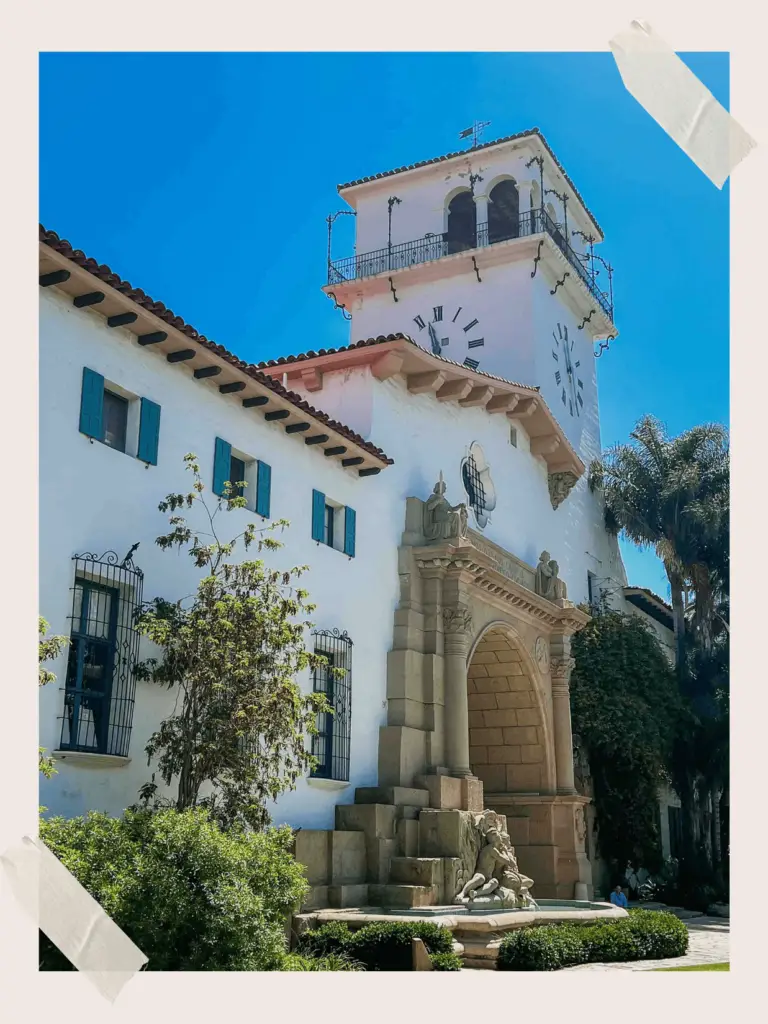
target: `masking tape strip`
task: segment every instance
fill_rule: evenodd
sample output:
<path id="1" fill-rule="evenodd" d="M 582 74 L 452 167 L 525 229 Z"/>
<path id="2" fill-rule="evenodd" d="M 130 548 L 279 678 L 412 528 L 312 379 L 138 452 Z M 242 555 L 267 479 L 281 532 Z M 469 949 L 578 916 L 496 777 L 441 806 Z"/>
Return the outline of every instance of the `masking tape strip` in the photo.
<path id="1" fill-rule="evenodd" d="M 4 852 L 0 857 L 17 900 L 47 936 L 80 972 L 84 972 L 103 996 L 113 1002 L 129 979 L 145 965 L 148 959 L 41 840 L 25 836 L 18 845 Z"/>
<path id="2" fill-rule="evenodd" d="M 732 171 L 757 144 L 659 35 L 645 21 L 632 21 L 629 29 L 616 35 L 609 43 L 625 86 L 630 93 L 717 187 L 721 188 Z"/>

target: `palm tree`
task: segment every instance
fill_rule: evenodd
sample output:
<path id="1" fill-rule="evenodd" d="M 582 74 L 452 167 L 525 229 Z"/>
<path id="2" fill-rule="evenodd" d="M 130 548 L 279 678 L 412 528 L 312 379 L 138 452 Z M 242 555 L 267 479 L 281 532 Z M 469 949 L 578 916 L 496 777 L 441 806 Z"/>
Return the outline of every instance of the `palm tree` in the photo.
<path id="1" fill-rule="evenodd" d="M 727 535 L 728 513 L 728 445 L 726 428 L 718 424 L 699 425 L 671 439 L 662 423 L 649 415 L 640 420 L 630 436 L 632 442 L 613 446 L 591 466 L 590 486 L 603 489 L 606 527 L 615 534 L 621 533 L 640 547 L 653 547 L 664 565 L 671 591 L 677 663 L 682 667 L 685 656 L 685 587 L 689 583 L 695 594 L 695 627 L 705 645 L 711 645 L 711 633 L 716 601 L 727 561 L 717 550 Z"/>

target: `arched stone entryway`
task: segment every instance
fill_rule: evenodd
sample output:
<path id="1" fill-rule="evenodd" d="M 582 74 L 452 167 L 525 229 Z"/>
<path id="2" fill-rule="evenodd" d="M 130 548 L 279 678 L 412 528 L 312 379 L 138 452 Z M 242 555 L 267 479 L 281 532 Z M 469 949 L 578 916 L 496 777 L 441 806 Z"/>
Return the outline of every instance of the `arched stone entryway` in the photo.
<path id="1" fill-rule="evenodd" d="M 472 530 L 447 539 L 424 537 L 424 502 L 408 498 L 405 532 L 399 554 L 401 594 L 395 613 L 393 647 L 388 656 L 387 724 L 379 731 L 379 785 L 404 794 L 406 790 L 429 791 L 431 808 L 477 811 L 487 807 L 507 816 L 508 830 L 524 870 L 536 880 L 536 894 L 543 898 L 586 898 L 591 892 L 591 871 L 584 849 L 584 798 L 575 793 L 568 681 L 573 662 L 569 637 L 588 621 L 588 616 L 563 597 L 548 598 L 536 593 L 536 570 Z"/>
<path id="2" fill-rule="evenodd" d="M 493 625 L 482 634 L 470 655 L 467 673 L 469 727 L 469 757 L 471 770 L 483 783 L 487 802 L 494 793 L 553 793 L 555 788 L 555 776 L 547 707 L 524 648 L 508 626 Z"/>

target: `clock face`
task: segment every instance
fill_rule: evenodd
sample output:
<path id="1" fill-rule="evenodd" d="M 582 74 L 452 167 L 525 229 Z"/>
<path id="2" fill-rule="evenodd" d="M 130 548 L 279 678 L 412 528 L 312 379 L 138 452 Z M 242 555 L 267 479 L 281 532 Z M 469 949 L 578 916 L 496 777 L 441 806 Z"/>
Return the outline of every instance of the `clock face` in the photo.
<path id="1" fill-rule="evenodd" d="M 555 363 L 554 377 L 563 407 L 574 418 L 579 418 L 584 407 L 583 394 L 584 386 L 580 368 L 581 364 L 580 359 L 574 357 L 574 339 L 569 337 L 567 326 L 562 325 L 558 322 L 553 333 L 553 341 L 552 356 Z"/>
<path id="2" fill-rule="evenodd" d="M 419 330 L 420 343 L 429 348 L 433 353 L 463 364 L 472 369 L 479 369 L 481 350 L 485 344 L 479 319 L 461 307 L 437 305 L 433 307 L 430 314 L 419 315 L 413 318 Z"/>

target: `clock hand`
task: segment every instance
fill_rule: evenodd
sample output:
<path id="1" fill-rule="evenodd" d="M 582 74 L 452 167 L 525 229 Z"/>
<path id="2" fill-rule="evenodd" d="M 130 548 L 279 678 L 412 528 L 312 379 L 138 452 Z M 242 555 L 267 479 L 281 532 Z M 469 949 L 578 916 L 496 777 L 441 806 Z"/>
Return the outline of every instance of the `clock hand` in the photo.
<path id="1" fill-rule="evenodd" d="M 437 355 L 441 355 L 441 349 L 440 344 L 437 338 L 435 330 L 432 323 L 428 323 L 428 329 L 433 353 Z"/>

